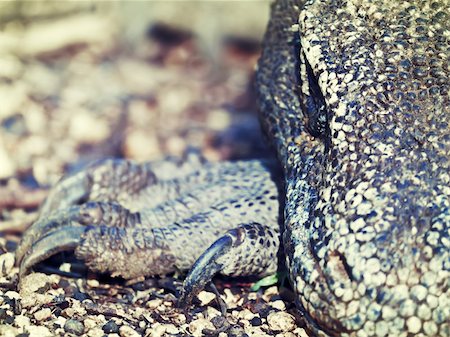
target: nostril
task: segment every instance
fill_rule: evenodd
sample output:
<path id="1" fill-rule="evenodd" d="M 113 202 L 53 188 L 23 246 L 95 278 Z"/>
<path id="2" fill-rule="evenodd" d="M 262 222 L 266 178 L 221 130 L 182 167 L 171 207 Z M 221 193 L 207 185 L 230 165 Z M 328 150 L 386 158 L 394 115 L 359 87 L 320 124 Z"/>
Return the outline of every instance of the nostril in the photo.
<path id="1" fill-rule="evenodd" d="M 327 266 L 330 270 L 331 275 L 335 275 L 335 277 L 341 281 L 354 281 L 352 273 L 352 269 L 348 263 L 344 255 L 337 251 L 332 251 L 329 255 L 328 261 L 327 262 Z"/>

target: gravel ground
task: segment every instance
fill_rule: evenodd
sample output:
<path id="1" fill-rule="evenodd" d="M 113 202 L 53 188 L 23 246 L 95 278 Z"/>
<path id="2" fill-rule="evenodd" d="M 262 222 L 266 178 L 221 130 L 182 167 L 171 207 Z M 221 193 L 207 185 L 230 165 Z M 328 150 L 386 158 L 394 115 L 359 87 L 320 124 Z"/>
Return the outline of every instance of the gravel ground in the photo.
<path id="1" fill-rule="evenodd" d="M 18 285 L 17 269 L 14 265 L 14 251 L 22 233 L 37 216 L 38 208 L 49 188 L 64 174 L 81 168 L 92 160 L 108 157 L 122 157 L 139 161 L 160 159 L 167 155 L 180 157 L 189 148 L 198 148 L 209 161 L 245 158 L 257 158 L 270 155 L 259 129 L 252 86 L 252 74 L 259 51 L 258 41 L 236 37 L 225 39 L 213 59 L 192 32 L 158 24 L 149 30 L 146 38 L 132 45 L 125 41 L 113 19 L 75 10 L 69 14 L 63 12 L 64 20 L 31 20 L 24 23 L 13 21 L 3 25 L 0 35 L 0 211 L 0 336 L 206 336 L 307 336 L 296 318 L 291 292 L 288 288 L 272 286 L 252 293 L 249 288 L 253 280 L 217 279 L 216 286 L 227 308 L 224 316 L 213 292 L 202 291 L 193 305 L 186 310 L 177 309 L 175 295 L 181 283 L 182 275 L 128 282 L 90 273 L 80 266 L 77 273 L 70 272 L 67 261 L 72 261 L 69 253 L 56 275 L 51 266 L 26 276 Z"/>

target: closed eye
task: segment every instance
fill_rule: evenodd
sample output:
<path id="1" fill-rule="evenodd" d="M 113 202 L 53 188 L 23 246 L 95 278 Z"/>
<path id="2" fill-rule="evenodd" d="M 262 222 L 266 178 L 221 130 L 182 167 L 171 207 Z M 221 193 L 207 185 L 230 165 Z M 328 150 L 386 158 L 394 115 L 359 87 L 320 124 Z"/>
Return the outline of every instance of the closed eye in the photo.
<path id="1" fill-rule="evenodd" d="M 312 136 L 322 139 L 327 139 L 329 133 L 328 118 L 328 113 L 325 99 L 318 83 L 317 77 L 314 73 L 310 64 L 303 53 L 301 56 L 302 63 L 300 67 L 301 79 L 304 83 L 301 83 L 301 103 L 302 109 L 307 119 L 307 128 Z"/>

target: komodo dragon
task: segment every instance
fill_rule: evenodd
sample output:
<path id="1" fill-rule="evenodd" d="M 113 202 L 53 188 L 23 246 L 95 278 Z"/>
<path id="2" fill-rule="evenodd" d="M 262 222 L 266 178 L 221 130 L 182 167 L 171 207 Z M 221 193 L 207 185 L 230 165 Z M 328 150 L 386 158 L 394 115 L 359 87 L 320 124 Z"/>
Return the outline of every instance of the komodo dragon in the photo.
<path id="1" fill-rule="evenodd" d="M 228 275 L 269 274 L 276 270 L 280 228 L 290 278 L 308 329 L 314 334 L 333 336 L 449 336 L 450 298 L 449 226 L 450 222 L 450 183 L 449 40 L 449 1 L 341 0 L 315 1 L 279 0 L 274 4 L 257 73 L 257 81 L 262 125 L 275 149 L 284 174 L 284 184 L 278 184 L 275 165 L 260 161 L 210 164 L 190 162 L 182 166 L 160 163 L 137 164 L 127 161 L 105 161 L 64 179 L 56 185 L 41 209 L 40 219 L 26 232 L 16 254 L 22 275 L 38 262 L 59 251 L 72 249 L 94 270 L 130 278 L 140 275 L 164 274 L 175 270 L 192 268 L 185 281 L 181 299 L 189 301 L 217 271 Z M 163 178 L 159 172 L 176 174 L 173 179 Z"/>

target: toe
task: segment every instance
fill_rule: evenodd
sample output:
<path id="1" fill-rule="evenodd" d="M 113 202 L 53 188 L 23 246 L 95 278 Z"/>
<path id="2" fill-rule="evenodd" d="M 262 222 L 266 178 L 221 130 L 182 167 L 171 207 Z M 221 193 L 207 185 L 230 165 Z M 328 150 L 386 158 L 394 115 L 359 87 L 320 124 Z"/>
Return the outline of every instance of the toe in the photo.
<path id="1" fill-rule="evenodd" d="M 71 226 L 66 226 L 63 228 L 59 228 L 48 233 L 35 242 L 27 252 L 23 258 L 20 265 L 19 276 L 21 278 L 28 273 L 28 272 L 33 266 L 55 254 L 64 251 L 74 250 L 79 243 L 82 235 L 89 227 Z"/>
<path id="2" fill-rule="evenodd" d="M 69 209 L 59 211 L 49 217 L 42 217 L 31 226 L 24 234 L 19 245 L 16 250 L 16 263 L 20 264 L 24 257 L 33 245 L 40 237 L 44 235 L 50 231 L 64 226 L 68 224 L 68 220 L 76 214 L 79 208 L 80 207 L 74 207 Z"/>

